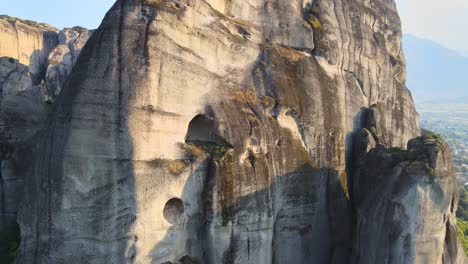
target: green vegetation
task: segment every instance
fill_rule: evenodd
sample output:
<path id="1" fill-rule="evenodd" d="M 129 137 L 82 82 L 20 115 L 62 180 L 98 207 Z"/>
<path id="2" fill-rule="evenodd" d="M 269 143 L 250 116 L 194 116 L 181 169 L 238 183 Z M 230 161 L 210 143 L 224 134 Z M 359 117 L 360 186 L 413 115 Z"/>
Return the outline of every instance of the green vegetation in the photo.
<path id="1" fill-rule="evenodd" d="M 468 111 L 468 104 L 461 105 L 449 104 L 450 105 L 429 105 L 421 110 L 421 127 L 441 134 L 444 139 L 447 143 L 451 151 L 455 169 L 457 174 L 457 177 L 462 185 L 468 182 Z"/>
<path id="2" fill-rule="evenodd" d="M 433 169 L 428 163 L 424 163 L 424 168 L 429 176 L 432 177 L 436 176 L 435 175 L 434 167 Z"/>
<path id="3" fill-rule="evenodd" d="M 50 28 L 51 26 L 47 24 L 43 23 L 39 23 L 35 21 L 22 19 L 21 18 L 13 17 L 6 15 L 0 15 L 0 19 L 4 19 L 10 21 L 17 21 L 32 27 L 37 27 Z"/>
<path id="4" fill-rule="evenodd" d="M 459 205 L 456 213 L 457 215 L 457 221 L 458 233 L 459 237 L 464 249 L 465 253 L 468 254 L 468 187 L 465 186 L 460 188 L 460 196 Z"/>
<path id="5" fill-rule="evenodd" d="M 431 177 L 431 178 L 435 176 L 435 170 L 430 165 L 427 161 L 427 157 L 423 147 L 417 147 L 417 148 L 411 151 L 404 150 L 399 148 L 388 148 L 384 150 L 384 153 L 389 154 L 392 156 L 393 162 L 395 165 L 405 161 L 409 161 L 412 162 L 417 160 L 425 162 L 424 163 L 424 169 L 429 177 Z"/>
<path id="6" fill-rule="evenodd" d="M 14 225 L 7 227 L 0 231 L 0 263 L 9 264 L 14 262 L 20 242 L 20 229 L 18 224 L 14 224 Z"/>
<path id="7" fill-rule="evenodd" d="M 218 160 L 222 158 L 226 152 L 231 148 L 225 144 L 212 142 L 209 142 L 194 140 L 190 141 L 188 141 L 187 144 L 195 147 L 198 149 L 203 151 L 203 152 L 211 154 L 214 160 Z"/>
<path id="8" fill-rule="evenodd" d="M 410 151 L 399 148 L 393 147 L 395 148 L 388 148 L 384 150 L 384 153 L 389 154 L 391 155 L 393 159 L 395 164 L 397 164 L 405 161 L 409 161 L 424 160 L 426 159 L 426 155 L 423 148 L 418 148 L 414 150 Z"/>
<path id="9" fill-rule="evenodd" d="M 377 138 L 378 136 L 378 132 L 376 128 L 377 127 L 371 127 L 370 131 L 374 138 Z"/>
<path id="10" fill-rule="evenodd" d="M 457 225 L 458 229 L 457 229 L 460 240 L 465 252 L 465 254 L 468 254 L 468 221 L 463 220 L 459 218 L 457 220 Z"/>
<path id="11" fill-rule="evenodd" d="M 413 161 L 417 158 L 408 151 L 400 148 L 394 147 L 392 148 L 388 148 L 384 150 L 384 153 L 389 154 L 391 155 L 394 160 L 394 162 L 397 164 L 406 161 Z"/>
<path id="12" fill-rule="evenodd" d="M 432 133 L 416 138 L 420 140 L 435 140 L 438 145 L 443 152 L 445 149 L 445 143 L 441 135 L 439 134 L 433 133 Z"/>
<path id="13" fill-rule="evenodd" d="M 459 218 L 463 220 L 468 221 L 468 187 L 465 186 L 460 188 L 460 197 L 459 204 L 457 212 L 457 218 Z"/>

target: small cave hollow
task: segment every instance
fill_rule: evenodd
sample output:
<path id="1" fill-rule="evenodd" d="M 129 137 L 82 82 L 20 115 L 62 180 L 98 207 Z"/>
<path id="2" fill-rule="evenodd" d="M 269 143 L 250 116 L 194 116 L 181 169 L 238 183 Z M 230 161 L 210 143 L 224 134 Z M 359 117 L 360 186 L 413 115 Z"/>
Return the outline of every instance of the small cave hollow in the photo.
<path id="1" fill-rule="evenodd" d="M 164 207 L 163 214 L 164 218 L 170 223 L 174 225 L 180 224 L 181 220 L 182 220 L 182 216 L 184 212 L 184 204 L 182 200 L 178 198 L 171 198 L 171 199 L 167 201 Z"/>
<path id="2" fill-rule="evenodd" d="M 188 130 L 185 139 L 186 143 L 195 142 L 216 142 L 215 131 L 215 125 L 213 120 L 209 118 L 204 115 L 198 115 L 193 118 L 189 124 Z"/>

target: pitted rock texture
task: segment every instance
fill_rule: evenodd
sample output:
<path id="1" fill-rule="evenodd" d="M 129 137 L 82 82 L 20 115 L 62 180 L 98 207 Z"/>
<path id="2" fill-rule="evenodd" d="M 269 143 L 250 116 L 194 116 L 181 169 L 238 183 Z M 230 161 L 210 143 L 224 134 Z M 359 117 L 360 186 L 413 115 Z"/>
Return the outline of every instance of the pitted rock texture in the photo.
<path id="1" fill-rule="evenodd" d="M 49 123 L 43 131 L 34 152 L 34 172 L 28 180 L 18 220 L 21 226 L 22 241 L 17 263 L 136 263 L 299 263 L 349 263 L 361 248 L 354 245 L 354 205 L 348 177 L 353 174 L 353 138 L 362 127 L 378 131 L 379 137 L 367 136 L 369 144 L 405 147 L 407 141 L 420 134 L 419 123 L 410 93 L 405 86 L 405 68 L 401 45 L 401 29 L 394 2 L 389 0 L 366 1 L 362 0 L 272 1 L 208 0 L 118 0 L 83 49 L 74 68 L 56 102 Z M 373 118 L 363 119 L 363 109 L 372 108 Z"/>

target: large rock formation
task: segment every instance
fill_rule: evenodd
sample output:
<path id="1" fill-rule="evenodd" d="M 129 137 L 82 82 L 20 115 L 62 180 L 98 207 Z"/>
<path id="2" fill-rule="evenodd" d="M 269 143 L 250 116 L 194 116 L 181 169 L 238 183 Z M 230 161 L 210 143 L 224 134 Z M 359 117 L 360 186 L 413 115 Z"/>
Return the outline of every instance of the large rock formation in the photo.
<path id="1" fill-rule="evenodd" d="M 76 62 L 81 50 L 89 38 L 92 32 L 84 28 L 78 27 L 66 28 L 59 32 L 58 40 L 59 40 L 58 44 L 51 52 L 48 58 L 48 66 L 45 78 L 45 84 L 43 93 L 46 101 L 53 102 L 60 92 L 66 80 L 70 74 L 72 69 Z"/>
<path id="2" fill-rule="evenodd" d="M 24 181 L 30 173 L 32 159 L 31 154 L 31 146 L 35 143 L 32 139 L 44 125 L 46 120 L 47 112 L 37 87 L 33 86 L 27 67 L 21 64 L 16 59 L 1 57 L 0 62 L 0 170 L 0 231 L 5 227 L 9 227 L 16 223 L 16 214 L 18 210 L 18 205 L 21 200 Z"/>
<path id="3" fill-rule="evenodd" d="M 450 161 L 443 165 L 431 164 L 438 178 L 431 183 L 408 163 L 393 164 L 395 170 L 371 162 L 380 157 L 377 150 L 364 154 L 375 146 L 406 147 L 406 142 L 420 134 L 418 119 L 410 93 L 405 86 L 405 65 L 401 47 L 400 23 L 393 0 L 315 0 L 244 1 L 236 0 L 118 0 L 83 50 L 55 105 L 49 123 L 37 140 L 33 172 L 28 177 L 18 220 L 21 226 L 22 241 L 17 263 L 311 263 L 422 263 L 426 260 L 448 263 L 463 263 L 464 256 L 457 252 L 457 239 L 453 235 L 453 211 L 456 204 L 453 175 L 449 173 Z M 395 185 L 395 192 L 390 192 L 374 180 L 378 177 Z M 384 189 L 380 198 L 373 187 Z M 368 140 L 366 144 L 357 140 L 365 135 Z M 390 222 L 389 229 L 377 229 Z M 55 53 L 61 58 L 66 49 Z M 418 203 L 407 202 L 413 196 Z M 432 209 L 436 213 L 426 220 Z"/>
<path id="4" fill-rule="evenodd" d="M 408 150 L 403 150 L 399 148 L 387 148 L 379 143 L 380 137 L 378 131 L 374 128 L 372 133 L 365 127 L 355 139 L 354 153 L 357 165 L 353 175 L 352 190 L 352 200 L 355 211 L 354 237 L 352 263 L 466 263 L 465 255 L 461 246 L 457 241 L 456 212 L 458 201 L 458 188 L 452 165 L 452 161 L 449 148 L 438 135 L 429 134 L 411 140 L 408 144 Z M 373 116 L 372 109 L 366 115 Z"/>
<path id="5" fill-rule="evenodd" d="M 0 57 L 6 57 L 16 59 L 22 64 L 28 67 L 28 71 L 33 85 L 36 85 L 41 90 L 44 101 L 53 102 L 71 71 L 82 49 L 92 32 L 82 27 L 66 28 L 60 31 L 52 26 L 42 23 L 2 15 L 0 18 Z"/>
<path id="6" fill-rule="evenodd" d="M 18 205 L 23 196 L 23 188 L 24 184 L 30 176 L 32 168 L 32 149 L 36 145 L 38 132 L 45 127 L 50 106 L 45 102 L 53 102 L 70 72 L 81 50 L 91 33 L 85 29 L 77 27 L 60 31 L 48 25 L 0 15 L 0 169 L 0 231 L 11 226 L 16 222 L 16 214 L 18 210 Z"/>
<path id="7" fill-rule="evenodd" d="M 48 55 L 57 44 L 58 42 L 58 30 L 50 25 L 6 16 L 0 16 L 0 57 L 10 57 L 16 59 L 22 64 L 28 66 L 34 83 L 37 84 L 44 78 L 47 67 Z"/>

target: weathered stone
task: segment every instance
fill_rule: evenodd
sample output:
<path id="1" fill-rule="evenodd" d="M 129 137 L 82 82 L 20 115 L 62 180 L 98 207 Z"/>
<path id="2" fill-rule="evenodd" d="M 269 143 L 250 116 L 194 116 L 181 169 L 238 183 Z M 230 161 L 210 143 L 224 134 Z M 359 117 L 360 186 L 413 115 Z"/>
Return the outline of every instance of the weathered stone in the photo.
<path id="1" fill-rule="evenodd" d="M 47 110 L 41 98 L 40 92 L 38 86 L 33 86 L 28 72 L 28 68 L 12 58 L 0 57 L 0 64 L 0 170 L 0 229 L 6 226 L 10 226 L 15 223 L 17 210 L 22 197 L 24 180 L 30 172 L 33 163 L 30 154 L 32 146 L 36 143 L 34 138 L 44 126 L 47 115 Z"/>
<path id="2" fill-rule="evenodd" d="M 420 175 L 423 162 L 404 163 L 384 146 L 406 147 L 408 140 L 420 134 L 418 117 L 409 91 L 405 86 L 405 65 L 401 45 L 401 28 L 393 0 L 366 1 L 362 0 L 271 1 L 209 0 L 118 0 L 80 53 L 89 33 L 81 28 L 67 29 L 58 34 L 59 44 L 49 57 L 45 92 L 47 100 L 55 102 L 49 123 L 36 124 L 31 130 L 35 144 L 26 144 L 27 148 L 18 148 L 20 140 L 5 145 L 5 173 L 19 167 L 26 183 L 18 218 L 21 228 L 22 241 L 17 263 L 144 263 L 343 263 L 418 262 L 423 255 L 428 260 L 443 259 L 444 263 L 461 263 L 463 256 L 459 254 L 452 220 L 440 220 L 442 212 L 452 219 L 454 207 L 447 207 L 456 195 L 448 164 L 433 163 L 436 175 L 447 174 L 446 182 L 430 182 L 430 177 Z M 400 234 L 398 228 L 373 231 L 388 222 L 404 229 L 416 226 L 421 229 L 410 234 L 432 242 L 434 251 L 426 256 L 418 239 L 410 257 L 406 256 L 400 239 L 388 240 L 388 235 Z M 397 199 L 410 217 L 390 220 L 379 206 L 396 210 L 388 197 Z M 15 166 L 19 156 L 32 152 L 31 164 Z M 15 136 L 17 127 L 7 118 L 1 119 Z M 427 217 L 435 227 L 426 226 L 422 216 Z M 429 152 L 440 156 L 436 145 Z M 421 203 L 412 204 L 407 193 Z M 444 233 L 451 243 L 440 240 Z M 430 202 L 433 193 L 440 200 Z M 402 189 L 388 190 L 403 183 Z M 438 236 L 424 237 L 430 231 Z M 377 196 L 380 189 L 386 197 Z"/>
<path id="3" fill-rule="evenodd" d="M 72 28 L 67 28 L 59 32 L 59 45 L 49 54 L 47 72 L 45 78 L 45 84 L 43 87 L 44 101 L 53 102 L 60 92 L 72 69 L 75 64 L 82 49 L 91 34 L 91 32 L 86 29 L 79 27 Z"/>
<path id="4" fill-rule="evenodd" d="M 356 225 L 352 263 L 466 263 L 465 255 L 458 241 L 456 230 L 456 210 L 458 202 L 458 192 L 457 181 L 453 170 L 450 152 L 444 142 L 441 149 L 433 140 L 415 139 L 409 142 L 409 151 L 392 149 L 380 152 L 372 150 L 367 154 L 362 163 L 360 173 L 357 177 L 354 197 L 356 212 Z"/>
<path id="5" fill-rule="evenodd" d="M 19 61 L 20 63 L 29 67 L 29 71 L 34 84 L 39 84 L 45 75 L 47 67 L 47 59 L 50 53 L 58 43 L 58 30 L 55 28 L 46 24 L 4 16 L 0 16 L 0 57 L 11 57 Z"/>

